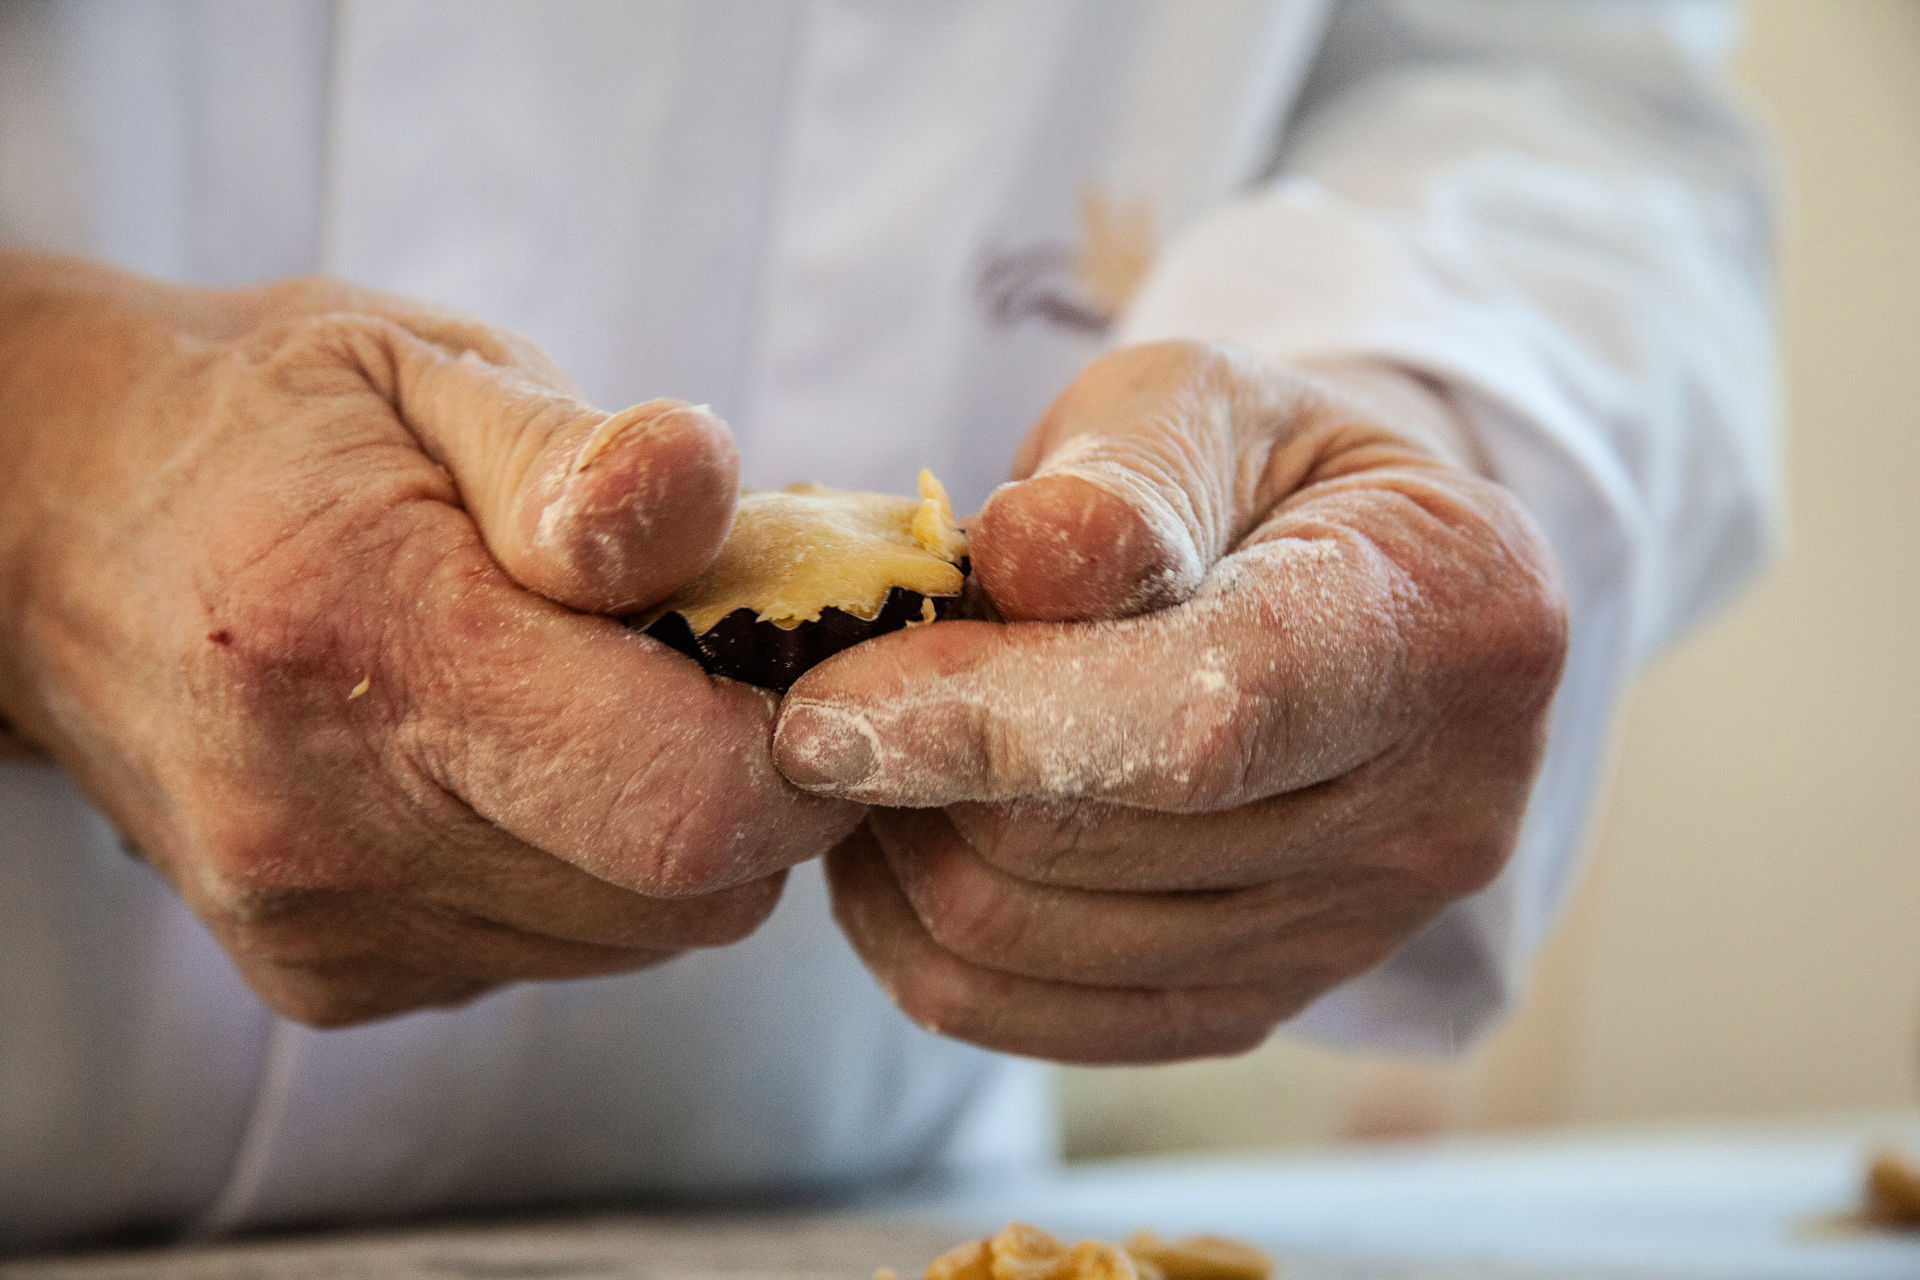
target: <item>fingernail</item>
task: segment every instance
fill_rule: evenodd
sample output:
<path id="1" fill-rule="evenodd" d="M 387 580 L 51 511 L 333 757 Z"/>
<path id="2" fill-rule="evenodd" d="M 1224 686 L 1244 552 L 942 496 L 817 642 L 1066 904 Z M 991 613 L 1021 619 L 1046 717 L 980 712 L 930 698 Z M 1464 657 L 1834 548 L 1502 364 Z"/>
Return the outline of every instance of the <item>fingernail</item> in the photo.
<path id="1" fill-rule="evenodd" d="M 572 465 L 571 473 L 577 475 L 588 470 L 605 450 L 620 437 L 641 424 L 669 417 L 675 414 L 713 418 L 709 406 L 703 405 L 694 406 L 673 398 L 658 398 L 631 407 L 610 416 L 597 427 L 580 446 Z"/>
<path id="2" fill-rule="evenodd" d="M 873 730 L 864 719 L 823 705 L 788 706 L 776 732 L 776 752 L 780 770 L 796 785 L 809 790 L 837 790 L 858 786 L 873 776 L 878 766 Z"/>

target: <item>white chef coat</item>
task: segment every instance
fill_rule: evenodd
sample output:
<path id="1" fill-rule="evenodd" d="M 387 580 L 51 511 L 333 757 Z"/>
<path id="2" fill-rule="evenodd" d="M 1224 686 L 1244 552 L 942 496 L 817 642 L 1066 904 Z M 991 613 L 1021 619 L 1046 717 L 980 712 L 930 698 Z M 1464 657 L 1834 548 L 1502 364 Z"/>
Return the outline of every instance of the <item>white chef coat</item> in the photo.
<path id="1" fill-rule="evenodd" d="M 986 496 L 1037 412 L 1086 360 L 1111 341 L 1177 334 L 1234 339 L 1272 357 L 1361 354 L 1425 370 L 1457 397 L 1494 472 L 1530 505 L 1566 566 L 1575 627 L 1550 750 L 1511 867 L 1376 970 L 1324 997 L 1294 1026 L 1332 1039 L 1439 1049 L 1466 1041 L 1510 1001 L 1569 881 L 1614 693 L 1635 661 L 1730 589 L 1763 550 L 1776 501 L 1762 163 L 1716 77 L 1730 27 L 1721 5 L 1139 0 L 487 2 L 468 0 L 129 0 L 113 5 L 21 0 L 0 9 L 0 235 L 177 279 L 224 285 L 316 270 L 470 311 L 533 336 L 604 406 L 668 394 L 713 404 L 737 430 L 749 484 L 795 479 L 900 491 L 928 464 L 969 508 Z M 275 1018 L 246 990 L 201 929 L 52 768 L 9 764 L 0 779 L 0 1242 L 19 1245 L 142 1223 L 225 1227 L 555 1199 L 845 1185 L 931 1167 L 1045 1159 L 1052 1127 L 1038 1069 L 925 1035 L 892 1010 L 832 930 L 819 877 L 803 868 L 771 923 L 748 942 L 626 978 L 515 987 L 460 1009 L 319 1034 Z M 1099 311 L 1075 282 L 1076 208 L 1089 196 L 1150 213 L 1159 257 L 1121 315 Z"/>

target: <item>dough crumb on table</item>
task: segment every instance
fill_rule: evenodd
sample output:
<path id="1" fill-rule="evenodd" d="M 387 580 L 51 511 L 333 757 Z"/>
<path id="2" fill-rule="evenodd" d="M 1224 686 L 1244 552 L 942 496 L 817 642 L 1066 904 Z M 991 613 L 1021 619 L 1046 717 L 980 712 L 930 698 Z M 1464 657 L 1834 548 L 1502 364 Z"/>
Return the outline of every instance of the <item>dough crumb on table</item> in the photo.
<path id="1" fill-rule="evenodd" d="M 1894 1152 L 1882 1150 L 1874 1155 L 1867 1170 L 1864 1220 L 1872 1225 L 1920 1231 L 1920 1172 Z"/>
<path id="2" fill-rule="evenodd" d="M 1150 1231 L 1137 1232 L 1122 1246 L 1086 1239 L 1071 1246 L 1038 1227 L 1016 1221 L 995 1236 L 962 1244 L 930 1262 L 921 1280 L 1268 1280 L 1277 1274 L 1275 1264 L 1264 1252 L 1250 1245 L 1219 1236 L 1197 1235 L 1166 1242 Z M 884 1267 L 877 1269 L 874 1280 L 901 1280 L 893 1270 Z"/>

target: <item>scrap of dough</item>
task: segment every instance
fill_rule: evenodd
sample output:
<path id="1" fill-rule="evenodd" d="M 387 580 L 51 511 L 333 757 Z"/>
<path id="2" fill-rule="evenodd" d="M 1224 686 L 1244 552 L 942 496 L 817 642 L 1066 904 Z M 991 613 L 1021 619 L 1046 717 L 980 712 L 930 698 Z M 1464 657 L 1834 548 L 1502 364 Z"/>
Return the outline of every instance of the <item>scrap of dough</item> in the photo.
<path id="1" fill-rule="evenodd" d="M 1890 1150 L 1875 1153 L 1867 1171 L 1865 1220 L 1871 1224 L 1908 1229 L 1920 1228 L 1920 1172 Z"/>
<path id="2" fill-rule="evenodd" d="M 922 1280 L 1271 1280 L 1277 1273 L 1272 1259 L 1251 1245 L 1217 1236 L 1192 1236 L 1165 1242 L 1151 1232 L 1137 1232 L 1122 1248 L 1089 1239 L 1070 1247 L 1054 1235 L 1028 1224 L 1015 1222 L 993 1237 L 960 1245 L 935 1259 L 925 1270 Z M 881 1267 L 874 1280 L 899 1280 L 897 1273 Z"/>
<path id="3" fill-rule="evenodd" d="M 898 586 L 931 597 L 958 595 L 965 580 L 958 563 L 967 555 L 967 535 L 956 525 L 947 493 L 930 471 L 920 472 L 918 498 L 838 491 L 802 482 L 777 491 L 743 493 L 729 534 L 714 561 L 700 577 L 643 617 L 642 627 L 668 612 L 681 612 L 695 635 L 703 634 L 736 609 L 752 608 L 759 619 L 787 629 L 818 620 L 823 609 L 831 606 L 867 621 L 878 615 L 891 589 Z"/>
<path id="4" fill-rule="evenodd" d="M 1212 1235 L 1193 1235 L 1172 1241 L 1163 1241 L 1152 1231 L 1138 1231 L 1125 1242 L 1124 1249 L 1136 1263 L 1151 1268 L 1166 1280 L 1266 1280 L 1273 1274 L 1273 1263 L 1262 1251 L 1250 1245 L 1228 1238 Z"/>

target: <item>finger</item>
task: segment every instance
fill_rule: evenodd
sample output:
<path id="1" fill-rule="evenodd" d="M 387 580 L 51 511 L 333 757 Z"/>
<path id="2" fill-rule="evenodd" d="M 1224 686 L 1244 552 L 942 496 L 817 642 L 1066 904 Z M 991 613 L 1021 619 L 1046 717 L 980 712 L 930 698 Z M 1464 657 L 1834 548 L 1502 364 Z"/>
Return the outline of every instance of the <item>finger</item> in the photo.
<path id="1" fill-rule="evenodd" d="M 401 964 L 495 984 L 518 981 L 568 980 L 618 975 L 661 964 L 679 954 L 681 949 L 667 946 L 620 947 L 578 942 L 521 930 L 478 917 L 419 911 L 410 918 L 371 935 L 379 953 Z"/>
<path id="2" fill-rule="evenodd" d="M 768 745 L 778 700 L 764 690 L 710 677 L 682 655 L 609 619 L 574 614 L 513 587 L 471 539 L 457 510 L 428 507 L 415 518 L 431 524 L 398 543 L 391 566 L 396 597 L 392 634 L 413 637 L 412 651 L 395 654 L 391 686 L 380 677 L 348 708 L 381 741 L 391 735 L 422 775 L 514 838 L 613 883 L 654 897 L 688 897 L 746 883 L 824 852 L 859 820 L 857 806 L 801 793 L 773 768 Z"/>
<path id="3" fill-rule="evenodd" d="M 890 635 L 846 651 L 802 676 L 785 700 L 775 751 L 783 771 L 803 787 L 879 805 L 920 808 L 964 801 L 1092 799 L 1175 812 L 1220 810 L 1333 778 L 1417 735 L 1446 729 L 1458 743 L 1488 738 L 1536 745 L 1534 732 L 1557 683 L 1565 648 L 1565 612 L 1550 559 L 1512 497 L 1479 478 L 1429 467 L 1383 468 L 1317 482 L 1253 529 L 1185 604 L 1145 616 L 1088 624 L 946 624 Z"/>
<path id="4" fill-rule="evenodd" d="M 1029 883 L 1112 892 L 1141 893 L 1233 890 L 1264 883 L 1280 875 L 1315 867 L 1350 847 L 1383 841 L 1404 815 L 1387 809 L 1387 798 L 1372 780 L 1378 761 L 1330 782 L 1214 813 L 1177 814 L 1096 802 L 959 803 L 942 810 L 962 839 L 988 864 Z"/>
<path id="5" fill-rule="evenodd" d="M 656 898 L 622 888 L 512 839 L 469 814 L 466 820 L 475 829 L 433 854 L 438 869 L 415 890 L 421 900 L 448 914 L 467 917 L 541 937 L 607 948 L 648 950 L 673 953 L 689 949 L 726 946 L 744 939 L 766 920 L 779 901 L 785 877 L 783 871 L 693 898 Z"/>
<path id="6" fill-rule="evenodd" d="M 1281 980 L 1326 988 L 1375 966 L 1444 901 L 1413 876 L 1394 867 L 1360 863 L 1327 866 L 1239 890 L 1171 893 L 1113 893 L 1031 884 L 1001 872 L 968 848 L 939 811 L 880 811 L 869 823 L 914 914 L 941 948 L 991 971 L 1093 987 L 1172 988 L 1255 985 Z"/>
<path id="7" fill-rule="evenodd" d="M 1332 781 L 1216 813 L 1172 814 L 1095 802 L 1060 803 L 956 804 L 943 811 L 961 837 L 987 863 L 1025 882 L 1083 889 L 1135 893 L 1241 889 L 1280 878 L 1344 866 L 1363 855 L 1372 865 L 1394 865 L 1449 899 L 1484 888 L 1498 872 L 1513 844 L 1530 789 L 1531 755 L 1519 744 L 1489 738 L 1478 744 L 1441 739 L 1398 748 Z"/>
<path id="8" fill-rule="evenodd" d="M 1068 1062 L 1095 1063 L 1155 1062 L 1244 1052 L 1264 1040 L 1276 1023 L 1304 1006 L 1306 996 L 1286 988 L 1225 987 L 1169 990 L 1097 988 L 1025 978 L 976 966 L 940 946 L 919 922 L 869 833 L 862 829 L 833 851 L 826 863 L 837 919 L 857 952 L 896 1004 L 926 1029 L 1001 1051 Z"/>
<path id="9" fill-rule="evenodd" d="M 1013 479 L 993 494 L 970 528 L 972 571 L 1005 619 L 1064 621 L 1120 617 L 1165 607 L 1186 599 L 1246 526 L 1254 473 L 1267 451 L 1253 446 L 1294 413 L 1295 403 L 1276 380 L 1257 372 L 1248 358 L 1215 347 L 1173 342 L 1116 350 L 1089 366 L 1046 412 L 1016 460 Z"/>
<path id="10" fill-rule="evenodd" d="M 366 957 L 316 963 L 288 963 L 236 954 L 236 964 L 249 986 L 280 1014 L 319 1029 L 346 1027 L 429 1007 L 448 1007 L 465 1003 L 499 985 L 476 979 L 409 968 L 383 959 Z"/>
<path id="11" fill-rule="evenodd" d="M 679 952 L 665 945 L 609 946 L 554 937 L 388 893 L 348 890 L 304 892 L 265 914 L 222 922 L 222 940 L 233 953 L 282 966 L 325 967 L 355 960 L 379 960 L 414 971 L 496 983 L 603 976 L 658 964 Z"/>
<path id="12" fill-rule="evenodd" d="M 730 526 L 738 485 L 738 452 L 724 423 L 703 407 L 669 399 L 653 400 L 610 415 L 470 349 L 458 355 L 396 327 L 389 333 L 394 352 L 392 397 L 401 416 L 431 456 L 448 468 L 491 553 L 517 582 L 569 607 L 599 613 L 630 613 L 657 601 L 691 580 L 711 562 Z"/>
<path id="13" fill-rule="evenodd" d="M 1414 650 L 1407 576 L 1375 546 L 1345 525 L 1331 523 L 1236 553 L 1221 564 L 1191 601 L 1151 615 L 1092 624 L 943 624 L 885 636 L 842 653 L 803 676 L 784 701 L 774 752 L 785 775 L 811 789 L 879 805 L 922 808 L 966 801 L 1094 799 L 1172 812 L 1221 810 L 1336 777 L 1387 750 L 1423 718 L 1427 708 L 1408 662 Z"/>

